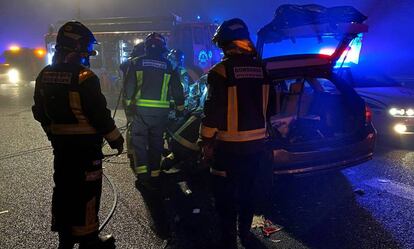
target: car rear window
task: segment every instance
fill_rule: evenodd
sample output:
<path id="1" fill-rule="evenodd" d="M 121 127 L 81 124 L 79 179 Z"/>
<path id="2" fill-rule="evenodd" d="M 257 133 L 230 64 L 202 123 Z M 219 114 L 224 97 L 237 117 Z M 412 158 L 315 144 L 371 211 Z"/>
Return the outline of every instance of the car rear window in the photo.
<path id="1" fill-rule="evenodd" d="M 324 78 L 295 78 L 289 79 L 279 80 L 275 82 L 279 90 L 285 93 L 296 94 L 300 93 L 311 94 L 315 92 L 325 92 L 335 94 L 340 94 L 334 83 L 328 79 Z"/>
<path id="2" fill-rule="evenodd" d="M 279 56 L 291 55 L 306 54 L 320 54 L 331 55 L 335 50 L 339 43 L 339 41 L 333 37 L 308 37 L 304 38 L 297 38 L 290 40 L 284 40 L 277 43 L 268 43 L 264 44 L 263 51 L 263 59 Z"/>

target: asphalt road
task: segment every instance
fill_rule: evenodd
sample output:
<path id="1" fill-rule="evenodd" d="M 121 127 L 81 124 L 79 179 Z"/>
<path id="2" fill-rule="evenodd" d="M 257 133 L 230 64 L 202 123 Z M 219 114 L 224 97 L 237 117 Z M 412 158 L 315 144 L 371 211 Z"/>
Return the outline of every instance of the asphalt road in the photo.
<path id="1" fill-rule="evenodd" d="M 414 150 L 395 148 L 382 144 L 377 149 L 374 159 L 367 163 L 338 172 L 311 176 L 275 179 L 272 207 L 264 210 L 264 214 L 275 223 L 284 227 L 281 231 L 274 234 L 269 238 L 264 238 L 259 230 L 254 230 L 260 242 L 259 248 L 318 248 L 335 249 L 414 248 Z M 52 156 L 49 144 L 40 127 L 33 119 L 30 108 L 32 104 L 33 86 L 12 86 L 0 84 L 0 125 L 1 129 L 0 156 L 0 248 L 56 248 L 58 236 L 50 231 L 50 208 L 53 183 L 52 178 Z M 112 233 L 116 237 L 118 248 L 164 248 L 166 243 L 155 235 L 150 228 L 151 222 L 141 195 L 134 186 L 134 178 L 128 165 L 127 156 L 123 155 L 105 162 L 105 173 L 113 180 L 119 195 L 119 203 L 114 217 L 105 229 L 103 233 Z M 169 248 L 214 248 L 217 232 L 215 228 L 216 218 L 208 195 L 204 195 L 204 177 L 195 180 L 200 188 L 194 190 L 194 196 L 190 199 L 177 194 L 166 201 L 174 231 L 174 237 Z M 104 184 L 101 215 L 102 219 L 106 217 L 113 202 L 113 191 L 105 180 Z M 116 119 L 118 126 L 122 126 L 126 123 L 121 111 Z M 110 98 L 109 101 L 113 107 L 116 98 Z M 112 153 L 109 149 L 105 148 L 106 153 Z"/>

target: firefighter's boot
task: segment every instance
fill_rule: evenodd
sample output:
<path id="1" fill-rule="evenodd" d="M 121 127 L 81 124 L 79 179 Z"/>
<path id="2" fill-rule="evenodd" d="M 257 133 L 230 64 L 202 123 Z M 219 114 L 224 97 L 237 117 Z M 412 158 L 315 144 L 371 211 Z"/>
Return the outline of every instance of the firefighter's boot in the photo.
<path id="1" fill-rule="evenodd" d="M 107 235 L 103 236 L 96 236 L 92 238 L 85 241 L 80 242 L 79 247 L 79 249 L 115 249 L 116 247 L 115 242 L 115 238 L 111 235 Z"/>
<path id="2" fill-rule="evenodd" d="M 238 234 L 242 245 L 247 249 L 253 249 L 257 248 L 255 246 L 257 242 L 257 239 L 254 234 L 250 231 L 252 222 L 253 220 L 254 212 L 249 208 L 241 208 L 239 216 L 238 229 Z"/>
<path id="3" fill-rule="evenodd" d="M 75 242 L 72 236 L 66 234 L 66 233 L 59 233 L 59 244 L 58 249 L 72 249 L 74 246 Z"/>
<path id="4" fill-rule="evenodd" d="M 222 249 L 237 249 L 237 237 L 236 220 L 231 218 L 230 219 L 222 217 L 220 222 L 221 224 L 221 236 L 219 242 L 219 248 Z"/>

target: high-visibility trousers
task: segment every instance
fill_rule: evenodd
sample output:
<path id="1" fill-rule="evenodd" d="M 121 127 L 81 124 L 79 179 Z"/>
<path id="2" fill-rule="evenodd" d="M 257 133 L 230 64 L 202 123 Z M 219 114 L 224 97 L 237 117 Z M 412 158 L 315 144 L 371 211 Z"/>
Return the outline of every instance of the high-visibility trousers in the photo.
<path id="1" fill-rule="evenodd" d="M 160 162 L 163 151 L 164 141 L 163 137 L 167 121 L 167 117 L 163 116 L 157 116 L 141 115 L 137 114 L 134 118 L 131 129 L 132 135 L 132 142 L 134 150 L 135 173 L 139 179 L 142 176 L 158 177 L 160 174 Z"/>

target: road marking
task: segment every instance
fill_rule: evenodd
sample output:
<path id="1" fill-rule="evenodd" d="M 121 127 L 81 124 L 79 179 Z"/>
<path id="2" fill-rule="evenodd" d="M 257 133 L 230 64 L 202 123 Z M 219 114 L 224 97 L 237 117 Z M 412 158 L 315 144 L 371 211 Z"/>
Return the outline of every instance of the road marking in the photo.
<path id="1" fill-rule="evenodd" d="M 414 187 L 406 184 L 401 183 L 386 179 L 374 178 L 363 182 L 364 184 L 379 190 L 384 191 L 393 195 L 406 199 L 413 201 L 414 201 Z"/>
<path id="2" fill-rule="evenodd" d="M 0 211 L 0 215 L 3 214 L 8 213 L 10 211 L 8 210 L 3 210 L 5 211 Z"/>

